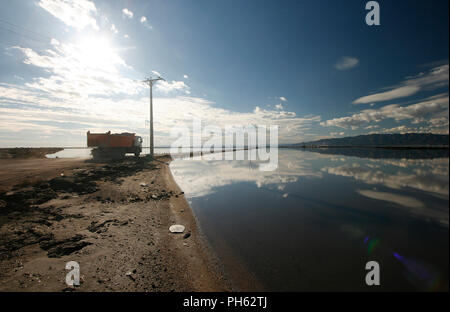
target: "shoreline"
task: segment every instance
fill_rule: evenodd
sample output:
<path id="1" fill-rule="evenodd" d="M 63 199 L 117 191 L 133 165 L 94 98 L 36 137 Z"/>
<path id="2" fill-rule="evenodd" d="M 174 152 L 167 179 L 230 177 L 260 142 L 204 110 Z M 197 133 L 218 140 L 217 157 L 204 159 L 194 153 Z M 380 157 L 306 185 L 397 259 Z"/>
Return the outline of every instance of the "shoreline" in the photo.
<path id="1" fill-rule="evenodd" d="M 0 173 L 3 183 L 0 197 L 2 208 L 0 228 L 0 291 L 228 291 L 232 289 L 219 261 L 202 235 L 196 217 L 172 175 L 169 166 L 171 156 L 159 156 L 151 163 L 143 157 L 138 160 L 127 159 L 123 162 L 100 164 L 78 159 L 40 159 L 0 160 Z M 65 284 L 65 264 L 69 261 L 76 261 L 80 264 L 81 286 L 69 287 Z M 171 234 L 168 229 L 171 224 L 183 224 L 187 228 L 183 234 Z M 14 207 L 14 198 L 23 198 L 20 204 L 29 207 Z M 33 175 L 29 174 L 29 166 L 35 168 Z"/>
<path id="2" fill-rule="evenodd" d="M 190 223 L 195 225 L 195 233 L 197 238 L 198 246 L 201 250 L 200 254 L 204 256 L 205 261 L 210 264 L 217 274 L 221 275 L 227 289 L 226 291 L 243 291 L 262 292 L 267 290 L 262 283 L 251 272 L 244 263 L 240 261 L 229 246 L 223 242 L 218 246 L 226 251 L 220 257 L 208 240 L 201 227 L 200 222 L 192 208 L 185 197 L 183 195 L 183 203 L 180 204 L 180 207 L 185 207 L 190 211 L 189 216 L 192 220 Z M 169 181 L 174 184 L 175 189 L 182 191 L 176 182 L 169 167 L 168 166 Z"/>

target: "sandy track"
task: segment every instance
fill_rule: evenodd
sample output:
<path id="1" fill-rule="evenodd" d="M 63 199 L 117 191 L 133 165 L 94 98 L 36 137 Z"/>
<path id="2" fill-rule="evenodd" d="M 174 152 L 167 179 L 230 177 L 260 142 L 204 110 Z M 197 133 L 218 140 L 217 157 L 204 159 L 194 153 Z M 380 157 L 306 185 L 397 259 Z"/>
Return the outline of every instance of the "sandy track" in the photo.
<path id="1" fill-rule="evenodd" d="M 0 171 L 3 185 L 10 193 L 0 192 L 0 199 L 3 203 L 0 232 L 0 291 L 207 291 L 221 291 L 230 289 L 228 281 L 222 275 L 218 265 L 210 255 L 198 232 L 194 216 L 181 191 L 173 180 L 168 165 L 171 157 L 161 157 L 153 162 L 129 159 L 122 163 L 108 164 L 94 164 L 79 160 L 47 159 L 1 160 Z M 69 261 L 77 261 L 80 265 L 82 285 L 71 289 L 65 283 L 66 270 L 64 265 Z M 172 234 L 167 230 L 171 224 L 184 224 L 187 230 L 182 234 Z M 12 185 L 20 181 L 24 186 L 13 188 Z M 38 198 L 50 199 L 40 204 Z"/>
<path id="2" fill-rule="evenodd" d="M 0 191 L 9 189 L 15 185 L 27 181 L 31 182 L 41 180 L 49 179 L 74 168 L 84 166 L 85 164 L 84 159 L 45 159 L 32 158 L 30 159 L 0 159 Z"/>

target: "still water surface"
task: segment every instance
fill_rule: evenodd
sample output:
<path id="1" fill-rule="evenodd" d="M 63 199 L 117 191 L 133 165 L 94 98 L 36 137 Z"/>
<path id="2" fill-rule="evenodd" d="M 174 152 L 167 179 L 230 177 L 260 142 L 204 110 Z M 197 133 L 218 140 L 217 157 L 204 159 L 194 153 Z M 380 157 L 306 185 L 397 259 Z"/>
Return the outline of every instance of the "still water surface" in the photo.
<path id="1" fill-rule="evenodd" d="M 345 156 L 335 151 L 315 152 L 282 148 L 279 152 L 278 170 L 271 172 L 260 171 L 256 161 L 229 161 L 201 159 L 176 159 L 170 165 L 174 178 L 185 194 L 196 215 L 203 233 L 233 279 L 248 291 L 260 284 L 267 290 L 282 291 L 326 291 L 419 290 L 423 291 L 448 290 L 449 220 L 449 165 L 448 152 L 429 155 L 420 151 L 409 151 L 401 155 L 389 153 L 385 156 L 367 151 L 346 151 Z M 378 261 L 381 272 L 381 287 L 368 287 L 365 283 L 367 261 Z M 255 284 L 238 282 L 244 269 L 254 277 Z"/>
<path id="2" fill-rule="evenodd" d="M 46 155 L 47 158 L 90 158 L 92 157 L 91 152 L 92 148 L 65 148 L 65 149 L 56 153 Z M 155 148 L 154 152 L 156 153 L 154 154 L 161 154 L 168 153 L 170 152 L 170 148 L 166 148 L 162 147 L 163 148 Z M 145 155 L 145 154 L 149 154 L 149 148 L 143 148 L 142 150 L 142 154 Z M 128 155 L 132 155 L 134 154 L 130 154 Z"/>

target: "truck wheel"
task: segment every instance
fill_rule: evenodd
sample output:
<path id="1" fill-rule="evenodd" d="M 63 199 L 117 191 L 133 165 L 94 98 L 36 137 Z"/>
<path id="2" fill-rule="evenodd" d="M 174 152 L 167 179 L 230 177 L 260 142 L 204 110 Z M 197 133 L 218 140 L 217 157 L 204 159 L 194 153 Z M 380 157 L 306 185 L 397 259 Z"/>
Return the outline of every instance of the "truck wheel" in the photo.
<path id="1" fill-rule="evenodd" d="M 102 153 L 99 149 L 96 148 L 92 149 L 91 153 L 93 157 L 94 160 L 100 160 L 104 159 L 104 153 Z"/>

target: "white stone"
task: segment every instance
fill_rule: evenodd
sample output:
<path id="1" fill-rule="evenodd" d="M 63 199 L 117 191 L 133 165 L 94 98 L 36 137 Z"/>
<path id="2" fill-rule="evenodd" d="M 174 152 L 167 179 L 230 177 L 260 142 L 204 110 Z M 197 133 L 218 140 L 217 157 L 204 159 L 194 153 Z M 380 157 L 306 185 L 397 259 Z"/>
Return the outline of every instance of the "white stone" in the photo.
<path id="1" fill-rule="evenodd" d="M 172 233 L 183 233 L 185 229 L 185 226 L 181 225 L 180 225 L 176 224 L 178 225 L 173 225 L 169 227 L 169 231 Z"/>

